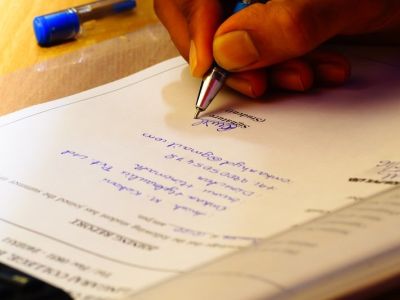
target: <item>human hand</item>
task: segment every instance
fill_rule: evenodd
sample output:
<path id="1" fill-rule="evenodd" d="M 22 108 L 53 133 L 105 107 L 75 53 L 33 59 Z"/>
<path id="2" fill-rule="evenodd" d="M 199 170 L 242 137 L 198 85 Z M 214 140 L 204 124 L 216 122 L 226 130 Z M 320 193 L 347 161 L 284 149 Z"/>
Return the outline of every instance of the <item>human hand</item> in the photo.
<path id="1" fill-rule="evenodd" d="M 320 45 L 332 38 L 339 36 L 356 41 L 391 42 L 400 43 L 400 0 L 271 0 L 265 4 L 258 3 L 250 6 L 224 20 L 224 14 L 231 9 L 235 1 L 231 0 L 154 0 L 155 11 L 169 32 L 173 41 L 183 57 L 189 61 L 192 75 L 200 78 L 209 69 L 214 59 L 223 68 L 232 72 L 227 81 L 228 85 L 242 93 L 252 97 L 260 96 L 270 87 L 298 91 L 305 91 L 317 84 L 336 85 L 344 83 L 350 77 L 350 63 L 338 53 L 321 49 Z"/>

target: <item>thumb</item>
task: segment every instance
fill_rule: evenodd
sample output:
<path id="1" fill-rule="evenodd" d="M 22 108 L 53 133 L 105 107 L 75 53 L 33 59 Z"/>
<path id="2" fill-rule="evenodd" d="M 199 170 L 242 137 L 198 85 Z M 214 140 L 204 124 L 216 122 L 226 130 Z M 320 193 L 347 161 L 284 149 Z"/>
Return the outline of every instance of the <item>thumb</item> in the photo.
<path id="1" fill-rule="evenodd" d="M 253 69 L 267 66 L 300 56 L 315 48 L 323 42 L 344 30 L 349 22 L 355 21 L 350 14 L 348 4 L 349 0 L 272 0 L 264 4 L 254 4 L 233 15 L 222 24 L 217 31 L 213 43 L 213 55 L 220 66 L 231 71 L 239 71 Z"/>

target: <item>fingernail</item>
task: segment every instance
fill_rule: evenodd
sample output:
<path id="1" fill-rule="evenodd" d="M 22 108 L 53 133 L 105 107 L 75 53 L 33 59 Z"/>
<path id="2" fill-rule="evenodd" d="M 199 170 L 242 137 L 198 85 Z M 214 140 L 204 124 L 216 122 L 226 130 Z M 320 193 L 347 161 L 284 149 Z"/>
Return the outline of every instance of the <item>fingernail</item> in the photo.
<path id="1" fill-rule="evenodd" d="M 322 82 L 328 84 L 341 84 L 345 82 L 348 78 L 350 74 L 349 75 L 349 70 L 340 65 L 332 63 L 321 63 L 316 66 L 316 76 L 320 82 Z"/>
<path id="2" fill-rule="evenodd" d="M 214 56 L 218 64 L 222 67 L 228 70 L 239 70 L 243 68 L 252 64 L 258 60 L 260 56 L 257 49 L 254 44 L 249 34 L 245 31 L 234 31 L 222 35 L 215 38 L 213 45 Z"/>
<path id="3" fill-rule="evenodd" d="M 279 88 L 296 91 L 304 91 L 307 89 L 306 88 L 302 79 L 299 73 L 295 71 L 286 70 L 282 70 L 280 71 L 275 71 L 273 74 L 273 86 Z"/>
<path id="4" fill-rule="evenodd" d="M 193 40 L 190 41 L 189 59 L 190 73 L 191 71 L 192 76 L 195 76 L 197 65 L 197 52 L 195 44 Z"/>
<path id="5" fill-rule="evenodd" d="M 232 76 L 227 78 L 227 85 L 243 94 L 248 96 L 251 97 L 256 97 L 251 84 L 246 80 Z"/>

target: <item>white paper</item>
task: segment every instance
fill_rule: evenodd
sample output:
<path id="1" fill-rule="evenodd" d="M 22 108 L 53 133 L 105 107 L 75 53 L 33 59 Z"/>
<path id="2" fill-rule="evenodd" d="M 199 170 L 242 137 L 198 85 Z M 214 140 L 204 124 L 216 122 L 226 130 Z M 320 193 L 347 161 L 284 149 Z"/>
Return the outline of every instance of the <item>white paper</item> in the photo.
<path id="1" fill-rule="evenodd" d="M 254 102 L 226 89 L 217 97 L 201 120 L 192 120 L 199 81 L 190 77 L 186 63 L 179 57 L 134 75 L 89 91 L 0 118 L 0 260 L 68 290 L 77 299 L 116 299 L 124 297 L 241 248 L 258 243 L 264 238 L 353 202 L 372 193 L 389 187 L 399 182 L 400 142 L 398 133 L 400 106 L 399 67 L 395 61 L 383 61 L 374 56 L 360 56 L 355 53 L 353 81 L 341 88 L 316 90 L 308 94 L 278 94 Z"/>
<path id="2" fill-rule="evenodd" d="M 212 299 L 247 300 L 254 299 L 274 300 L 341 299 L 345 295 L 382 282 L 398 274 L 400 263 L 400 237 L 397 229 L 400 225 L 400 185 L 369 197 L 270 237 L 259 244 L 228 255 L 194 270 L 133 295 L 125 300 L 156 300 L 167 299 L 182 300 L 187 299 L 189 294 L 192 300 Z"/>

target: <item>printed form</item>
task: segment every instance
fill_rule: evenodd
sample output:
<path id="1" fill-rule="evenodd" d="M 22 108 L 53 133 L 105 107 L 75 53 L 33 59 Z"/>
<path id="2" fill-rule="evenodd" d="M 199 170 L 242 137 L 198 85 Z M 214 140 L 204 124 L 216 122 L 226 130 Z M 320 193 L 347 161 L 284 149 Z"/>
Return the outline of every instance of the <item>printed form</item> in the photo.
<path id="1" fill-rule="evenodd" d="M 187 64 L 180 58 L 170 60 L 128 77 L 82 93 L 20 111 L 0 118 L 0 261 L 15 267 L 65 289 L 77 299 L 120 299 L 240 249 L 259 243 L 265 238 L 364 198 L 369 195 L 398 184 L 400 180 L 400 140 L 397 135 L 400 124 L 400 63 L 373 53 L 369 56 L 353 55 L 353 79 L 348 85 L 333 89 L 318 89 L 306 94 L 285 93 L 269 95 L 259 100 L 250 100 L 225 88 L 199 120 L 192 119 L 199 81 L 190 77 Z"/>

